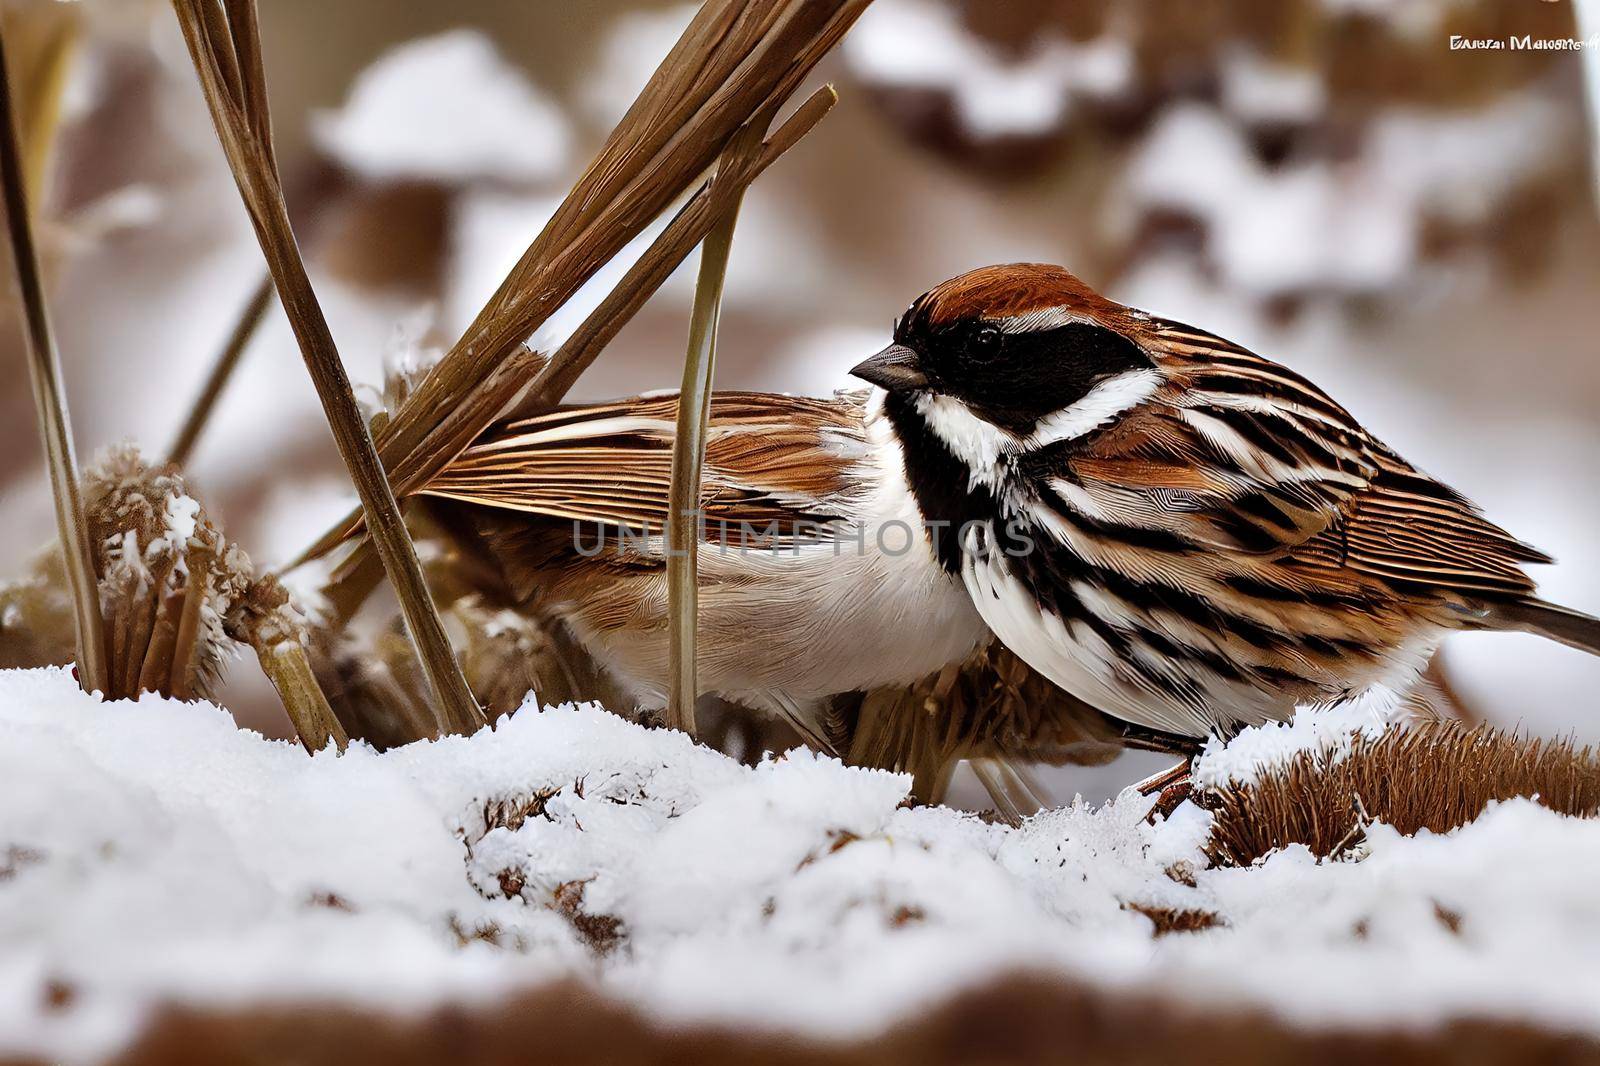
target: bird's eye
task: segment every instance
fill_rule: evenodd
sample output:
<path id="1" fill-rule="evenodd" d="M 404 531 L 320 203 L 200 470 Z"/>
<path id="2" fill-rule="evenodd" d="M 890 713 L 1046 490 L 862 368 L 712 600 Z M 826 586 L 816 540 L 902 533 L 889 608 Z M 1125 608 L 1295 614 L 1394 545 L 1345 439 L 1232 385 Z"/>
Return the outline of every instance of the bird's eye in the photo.
<path id="1" fill-rule="evenodd" d="M 973 360 L 986 361 L 997 355 L 1001 347 L 1002 335 L 998 328 L 986 325 L 979 328 L 973 333 L 968 346 L 968 353 Z"/>

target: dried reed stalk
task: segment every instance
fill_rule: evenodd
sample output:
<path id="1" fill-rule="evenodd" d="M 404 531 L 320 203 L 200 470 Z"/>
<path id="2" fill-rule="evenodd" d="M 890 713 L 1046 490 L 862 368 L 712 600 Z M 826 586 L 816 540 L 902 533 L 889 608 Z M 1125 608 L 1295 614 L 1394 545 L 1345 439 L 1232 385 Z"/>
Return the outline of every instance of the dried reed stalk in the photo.
<path id="1" fill-rule="evenodd" d="M 390 473 L 400 495 L 415 491 L 471 442 L 498 411 L 520 418 L 554 407 L 629 320 L 707 234 L 721 212 L 732 210 L 749 184 L 814 128 L 839 99 L 831 86 L 820 87 L 764 142 L 753 136 L 738 137 L 720 163 L 713 179 L 703 184 L 588 317 L 549 360 L 524 346 L 492 373 L 466 404 L 447 414 L 430 435 L 428 443 Z M 327 593 L 345 619 L 352 615 L 372 586 L 356 577 L 371 570 L 371 549 L 365 541 L 342 563 Z M 352 515 L 289 565 L 290 569 L 335 547 L 360 529 L 359 514 Z"/>
<path id="2" fill-rule="evenodd" d="M 1326 752 L 1301 752 L 1284 765 L 1267 769 L 1253 785 L 1231 785 L 1200 797 L 1216 814 L 1207 853 L 1215 864 L 1244 866 L 1275 849 L 1300 842 L 1319 856 L 1334 856 L 1360 840 L 1367 820 L 1377 820 L 1409 835 L 1423 829 L 1442 833 L 1475 819 L 1490 802 L 1524 795 L 1551 809 L 1568 815 L 1593 816 L 1600 810 L 1600 759 L 1590 747 L 1576 748 L 1572 742 L 1519 738 L 1485 726 L 1470 728 L 1440 719 L 1388 731 L 1375 738 L 1357 737 L 1350 752 L 1341 760 Z"/>
<path id="3" fill-rule="evenodd" d="M 548 360 L 523 345 L 474 392 L 469 402 L 444 415 L 423 446 L 390 471 L 391 482 L 402 497 L 421 488 L 503 411 L 508 417 L 525 417 L 554 407 L 640 308 L 653 295 L 709 231 L 719 214 L 730 209 L 746 187 L 812 130 L 838 101 L 832 86 L 819 87 L 765 142 L 740 137 L 729 149 L 712 180 L 703 183 L 610 292 Z M 340 567 L 336 579 L 345 610 L 351 615 L 365 597 L 359 590 L 348 596 L 350 576 L 369 568 L 371 546 L 364 541 Z M 361 528 L 360 514 L 356 511 L 288 565 L 289 570 L 330 551 Z"/>
<path id="4" fill-rule="evenodd" d="M 719 215 L 733 208 L 744 189 L 811 130 L 838 100 L 831 85 L 817 89 L 764 143 L 742 141 L 731 147 L 714 179 L 701 186 L 590 315 L 546 362 L 523 348 L 505 364 L 505 372 L 494 375 L 474 393 L 474 403 L 445 418 L 430 436 L 429 446 L 414 453 L 392 472 L 402 494 L 418 489 L 470 443 L 485 426 L 481 412 L 503 410 L 522 393 L 527 393 L 517 410 L 518 417 L 555 407 L 616 335 L 710 231 Z M 527 374 L 527 369 L 537 366 L 537 373 Z"/>
<path id="5" fill-rule="evenodd" d="M 819 60 L 838 42 L 871 0 L 707 0 L 573 189 L 468 329 L 378 435 L 379 452 L 403 493 L 427 481 L 501 414 L 501 405 L 473 400 L 488 390 L 515 397 L 517 382 L 497 373 L 539 325 L 668 206 L 694 186 L 748 124 L 764 128 Z M 676 241 L 692 228 L 699 231 L 683 250 L 685 256 L 723 212 L 730 189 L 713 181 L 679 214 Z M 791 121 L 740 174 L 745 185 L 788 146 L 779 138 L 805 132 Z M 346 521 L 316 543 L 304 557 L 325 553 L 359 526 Z M 553 361 L 533 387 L 548 397 L 565 391 L 551 385 L 558 372 Z M 626 292 L 610 303 L 608 311 L 632 313 Z M 480 413 L 468 421 L 450 414 L 468 406 Z M 813 96 L 810 124 L 827 109 Z M 593 350 L 586 341 L 574 350 L 582 356 Z"/>
<path id="6" fill-rule="evenodd" d="M 274 155 L 254 0 L 178 0 L 174 6 L 217 132 L 340 451 L 354 483 L 377 552 L 398 597 L 432 694 L 441 732 L 470 733 L 486 723 L 456 661 L 422 575 L 416 553 L 301 258 L 288 217 Z"/>
<path id="7" fill-rule="evenodd" d="M 310 754 L 325 750 L 330 742 L 341 752 L 348 748 L 349 738 L 330 706 L 317 681 L 303 642 L 293 639 L 254 647 L 263 671 L 277 692 L 302 744 Z"/>
<path id="8" fill-rule="evenodd" d="M 167 457 L 169 463 L 181 467 L 186 465 L 199 438 L 210 418 L 225 386 L 235 370 L 243 354 L 265 317 L 275 290 L 270 275 L 262 278 L 243 307 L 197 398 L 174 440 Z"/>
<path id="9" fill-rule="evenodd" d="M 30 376 L 49 470 L 58 528 L 72 597 L 78 676 L 84 691 L 108 692 L 108 671 L 104 629 L 91 543 L 79 483 L 67 402 L 42 282 L 25 189 L 25 160 L 19 143 L 3 38 L 0 33 L 0 166 L 7 224 L 10 235 L 30 361 Z"/>
<path id="10" fill-rule="evenodd" d="M 736 196 L 732 205 L 719 217 L 703 240 L 681 388 L 678 398 L 666 527 L 669 641 L 669 663 L 667 725 L 696 736 L 698 584 L 699 507 L 721 302 L 740 198 Z M 730 151 L 737 153 L 746 145 L 758 142 L 762 131 L 752 125 Z"/>

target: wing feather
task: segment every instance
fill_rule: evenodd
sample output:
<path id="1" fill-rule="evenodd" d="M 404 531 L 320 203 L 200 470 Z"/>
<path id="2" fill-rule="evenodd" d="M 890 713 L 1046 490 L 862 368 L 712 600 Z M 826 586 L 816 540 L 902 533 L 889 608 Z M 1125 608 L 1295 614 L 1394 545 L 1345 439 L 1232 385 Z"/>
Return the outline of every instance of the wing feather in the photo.
<path id="1" fill-rule="evenodd" d="M 1157 320 L 1147 342 L 1172 383 L 1143 410 L 1076 451 L 1053 457 L 1051 485 L 1063 506 L 1099 528 L 1163 531 L 1205 548 L 1276 560 L 1313 573 L 1343 566 L 1390 582 L 1524 596 L 1535 587 L 1522 566 L 1551 560 L 1486 519 L 1470 501 L 1412 467 L 1367 433 L 1342 407 L 1300 375 L 1193 327 Z"/>
<path id="2" fill-rule="evenodd" d="M 666 521 L 677 398 L 670 395 L 571 407 L 497 428 L 475 443 L 422 491 L 426 494 L 491 508 L 567 520 L 659 530 Z M 854 396 L 828 400 L 755 393 L 718 393 L 713 399 L 701 504 L 709 524 L 743 523 L 792 533 L 803 523 L 809 529 L 841 518 L 848 503 L 850 466 L 866 452 L 861 407 Z"/>

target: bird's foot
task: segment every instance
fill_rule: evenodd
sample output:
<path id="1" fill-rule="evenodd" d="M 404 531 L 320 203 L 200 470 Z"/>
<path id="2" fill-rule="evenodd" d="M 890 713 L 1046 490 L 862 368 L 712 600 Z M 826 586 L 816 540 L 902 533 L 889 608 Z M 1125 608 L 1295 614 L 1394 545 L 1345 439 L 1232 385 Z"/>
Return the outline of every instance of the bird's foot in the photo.
<path id="1" fill-rule="evenodd" d="M 1183 803 L 1192 797 L 1194 790 L 1192 782 L 1186 778 L 1162 789 L 1156 801 L 1146 816 L 1146 823 L 1154 824 L 1158 816 L 1163 819 L 1169 818 Z"/>

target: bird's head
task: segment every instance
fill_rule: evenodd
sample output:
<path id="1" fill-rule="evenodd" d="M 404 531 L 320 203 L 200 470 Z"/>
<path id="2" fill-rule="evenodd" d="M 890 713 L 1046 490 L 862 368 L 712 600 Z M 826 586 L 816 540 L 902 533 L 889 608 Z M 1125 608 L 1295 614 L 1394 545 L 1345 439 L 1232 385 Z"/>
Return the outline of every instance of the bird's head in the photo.
<path id="1" fill-rule="evenodd" d="M 1154 362 L 1138 342 L 1143 315 L 1104 298 L 1061 267 L 1039 264 L 1007 264 L 980 268 L 946 281 L 917 299 L 896 325 L 893 344 L 855 367 L 851 372 L 912 406 L 950 444 L 988 434 L 994 447 L 1013 451 L 1078 436 L 1100 427 L 1153 394 L 1161 381 Z"/>

